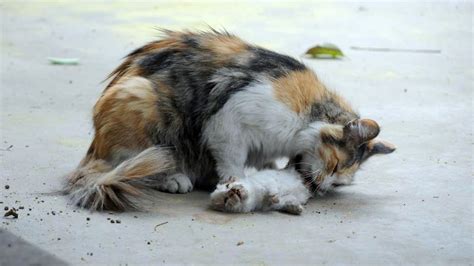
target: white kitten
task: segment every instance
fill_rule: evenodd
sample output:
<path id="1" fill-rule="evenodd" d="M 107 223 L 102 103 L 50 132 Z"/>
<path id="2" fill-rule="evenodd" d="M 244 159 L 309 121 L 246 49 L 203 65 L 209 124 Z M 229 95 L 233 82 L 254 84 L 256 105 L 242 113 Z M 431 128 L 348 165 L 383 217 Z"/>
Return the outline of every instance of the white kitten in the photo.
<path id="1" fill-rule="evenodd" d="M 282 170 L 263 170 L 245 178 L 232 178 L 227 182 L 222 184 L 218 184 L 216 189 L 211 195 L 211 207 L 217 210 L 229 212 L 269 211 L 273 210 L 285 212 L 293 214 L 299 214 L 303 211 L 303 206 L 312 195 L 304 185 L 299 173 L 293 169 L 284 169 Z"/>

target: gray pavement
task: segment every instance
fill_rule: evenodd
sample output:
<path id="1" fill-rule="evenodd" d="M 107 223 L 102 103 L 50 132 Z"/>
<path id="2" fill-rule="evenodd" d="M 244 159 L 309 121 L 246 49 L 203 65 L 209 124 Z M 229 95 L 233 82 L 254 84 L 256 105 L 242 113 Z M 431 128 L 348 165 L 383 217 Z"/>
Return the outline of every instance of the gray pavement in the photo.
<path id="1" fill-rule="evenodd" d="M 0 207 L 21 207 L 18 220 L 2 218 L 0 227 L 70 264 L 196 264 L 200 263 L 231 264 L 404 264 L 473 265 L 473 186 L 472 182 L 473 122 L 472 116 L 473 64 L 472 4 L 468 2 L 402 3 L 326 3 L 304 2 L 265 3 L 188 3 L 152 2 L 131 4 L 106 2 L 25 2 L 1 1 L 0 6 L 1 31 L 0 182 Z M 331 88 L 336 89 L 353 103 L 363 116 L 377 120 L 383 127 L 381 135 L 399 148 L 394 154 L 371 159 L 359 173 L 354 184 L 310 201 L 302 217 L 278 213 L 224 214 L 208 210 L 208 194 L 199 191 L 184 195 L 161 194 L 150 213 L 92 213 L 69 206 L 65 197 L 51 193 L 61 188 L 62 176 L 75 167 L 85 152 L 92 137 L 91 108 L 105 86 L 101 82 L 129 51 L 154 38 L 153 26 L 175 29 L 205 27 L 206 23 L 217 28 L 224 27 L 247 40 L 278 51 L 298 57 L 309 47 L 317 43 L 330 42 L 337 44 L 348 56 L 342 60 L 305 60 Z M 437 54 L 355 51 L 350 46 L 366 46 L 442 50 Z M 80 66 L 48 65 L 48 56 L 81 58 Z M 2 254 L 0 265 L 15 265 Z M 2 231 L 0 243 L 6 239 Z M 109 219 L 121 221 L 112 224 Z M 18 254 L 28 250 L 20 248 Z"/>

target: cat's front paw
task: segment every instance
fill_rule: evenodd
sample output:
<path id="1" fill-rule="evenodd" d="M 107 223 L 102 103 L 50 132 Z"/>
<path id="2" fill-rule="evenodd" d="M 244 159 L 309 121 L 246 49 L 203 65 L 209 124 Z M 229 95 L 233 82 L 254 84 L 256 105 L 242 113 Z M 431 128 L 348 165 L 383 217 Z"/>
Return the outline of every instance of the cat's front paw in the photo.
<path id="1" fill-rule="evenodd" d="M 211 195 L 211 207 L 217 210 L 229 212 L 245 212 L 245 202 L 248 198 L 248 192 L 243 185 L 236 182 L 224 184 L 218 186 L 215 191 Z"/>
<path id="2" fill-rule="evenodd" d="M 337 186 L 350 185 L 353 181 L 353 177 L 351 176 L 339 176 L 341 177 L 336 177 L 338 178 L 334 181 L 333 186 Z"/>

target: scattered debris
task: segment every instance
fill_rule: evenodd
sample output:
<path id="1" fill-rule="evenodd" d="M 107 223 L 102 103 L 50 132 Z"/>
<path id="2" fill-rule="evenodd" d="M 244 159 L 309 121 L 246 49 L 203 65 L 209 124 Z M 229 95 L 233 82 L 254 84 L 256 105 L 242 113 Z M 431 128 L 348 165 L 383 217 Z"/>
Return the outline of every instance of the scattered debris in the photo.
<path id="1" fill-rule="evenodd" d="M 79 64 L 79 58 L 66 58 L 52 57 L 48 57 L 48 59 L 51 64 L 66 65 L 75 65 Z"/>
<path id="2" fill-rule="evenodd" d="M 240 246 L 244 244 L 244 241 L 239 241 L 237 244 L 237 246 Z"/>
<path id="3" fill-rule="evenodd" d="M 8 189 L 11 187 L 9 185 L 5 185 L 5 189 L 9 190 Z"/>
<path id="4" fill-rule="evenodd" d="M 340 49 L 336 45 L 329 43 L 323 43 L 325 44 L 317 45 L 308 49 L 305 54 L 312 58 L 330 58 L 335 59 L 339 57 L 344 57 L 344 55 Z"/>
<path id="5" fill-rule="evenodd" d="M 14 219 L 17 219 L 18 217 L 18 215 L 15 208 L 13 208 L 9 210 L 4 214 L 4 218 L 5 217 L 13 216 Z"/>
<path id="6" fill-rule="evenodd" d="M 119 224 L 121 223 L 121 220 L 115 220 L 116 223 Z"/>
<path id="7" fill-rule="evenodd" d="M 157 227 L 164 225 L 168 223 L 168 221 L 158 224 L 154 227 L 154 231 L 156 231 Z"/>

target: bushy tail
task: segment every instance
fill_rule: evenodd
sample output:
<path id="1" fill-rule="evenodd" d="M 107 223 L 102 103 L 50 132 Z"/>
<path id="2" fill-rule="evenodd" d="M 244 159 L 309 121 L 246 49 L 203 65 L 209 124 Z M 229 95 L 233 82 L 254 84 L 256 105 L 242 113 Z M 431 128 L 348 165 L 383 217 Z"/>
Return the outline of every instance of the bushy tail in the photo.
<path id="1" fill-rule="evenodd" d="M 69 175 L 65 193 L 70 195 L 72 200 L 75 205 L 93 210 L 111 210 L 120 211 L 142 209 L 137 204 L 137 200 L 143 195 L 146 190 L 146 183 L 139 180 L 143 178 L 172 170 L 175 166 L 174 158 L 168 149 L 160 147 L 153 147 L 145 150 L 135 156 L 124 161 L 114 168 L 108 161 L 86 157 L 75 171 Z"/>

